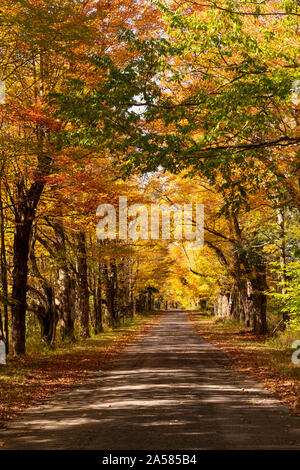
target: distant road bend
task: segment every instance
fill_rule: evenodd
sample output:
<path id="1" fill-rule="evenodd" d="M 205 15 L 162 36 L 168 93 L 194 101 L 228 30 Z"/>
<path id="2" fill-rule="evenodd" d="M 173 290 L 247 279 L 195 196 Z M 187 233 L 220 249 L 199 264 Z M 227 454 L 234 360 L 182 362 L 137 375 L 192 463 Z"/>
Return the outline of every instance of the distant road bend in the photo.
<path id="1" fill-rule="evenodd" d="M 73 389 L 55 394 L 51 398 L 28 410 L 22 417 L 10 423 L 0 439 L 5 442 L 2 449 L 90 449 L 121 450 L 240 449 L 300 449 L 300 418 L 290 416 L 286 408 L 252 379 L 248 379 L 233 370 L 230 360 L 218 349 L 199 336 L 187 319 L 185 311 L 171 311 L 164 314 L 160 323 L 121 352 L 118 358 L 109 364 L 106 371 L 101 371 L 83 385 Z"/>

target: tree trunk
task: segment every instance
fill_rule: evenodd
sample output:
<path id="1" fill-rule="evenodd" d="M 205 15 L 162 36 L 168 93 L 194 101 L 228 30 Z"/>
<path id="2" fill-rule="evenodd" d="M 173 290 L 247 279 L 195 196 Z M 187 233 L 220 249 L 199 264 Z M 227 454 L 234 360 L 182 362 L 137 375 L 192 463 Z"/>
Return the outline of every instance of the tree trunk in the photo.
<path id="1" fill-rule="evenodd" d="M 242 306 L 244 322 L 246 327 L 250 327 L 252 315 L 252 307 L 249 296 L 248 295 L 248 291 L 247 287 L 246 282 L 240 282 L 238 288 L 239 288 L 240 300 Z"/>
<path id="2" fill-rule="evenodd" d="M 136 314 L 136 298 L 133 294 L 132 296 L 132 318 L 134 318 Z"/>
<path id="3" fill-rule="evenodd" d="M 105 295 L 107 308 L 109 315 L 109 320 L 110 326 L 114 327 L 118 326 L 119 322 L 117 304 L 117 269 L 115 263 L 111 261 L 110 266 L 110 270 L 107 263 L 106 263 L 104 267 L 105 283 Z"/>
<path id="4" fill-rule="evenodd" d="M 0 311 L 0 340 L 4 341 L 5 339 L 3 326 L 2 315 L 1 309 Z"/>
<path id="5" fill-rule="evenodd" d="M 75 317 L 75 283 L 73 278 L 70 273 L 66 251 L 66 243 L 64 229 L 62 222 L 56 219 L 53 224 L 57 245 L 59 249 L 59 274 L 58 278 L 59 296 L 59 303 L 60 321 L 61 327 L 60 331 L 62 340 L 75 341 L 74 323 Z"/>
<path id="6" fill-rule="evenodd" d="M 217 316 L 224 318 L 228 318 L 229 319 L 231 315 L 231 294 L 229 293 L 225 293 L 224 291 L 220 290 L 219 291 L 216 305 L 216 309 L 215 311 Z"/>
<path id="7" fill-rule="evenodd" d="M 45 344 L 53 346 L 55 342 L 57 321 L 58 321 L 57 311 L 55 303 L 54 293 L 54 289 L 49 286 L 44 288 L 45 292 L 45 305 L 39 305 L 35 310 L 41 329 L 41 339 Z"/>
<path id="8" fill-rule="evenodd" d="M 75 341 L 74 323 L 75 319 L 75 283 L 73 279 L 70 275 L 68 269 L 61 268 L 59 272 L 59 280 L 60 296 L 59 300 L 60 314 L 60 322 L 61 326 L 60 330 L 62 341 Z"/>
<path id="9" fill-rule="evenodd" d="M 40 299 L 39 305 L 34 310 L 38 318 L 41 328 L 41 338 L 43 342 L 49 345 L 54 345 L 56 333 L 56 328 L 58 320 L 57 309 L 55 303 L 55 298 L 54 289 L 48 281 L 41 274 L 36 260 L 35 253 L 36 231 L 33 230 L 29 255 L 31 263 L 31 269 L 41 285 L 44 294 L 39 294 Z"/>
<path id="10" fill-rule="evenodd" d="M 251 298 L 253 307 L 254 329 L 256 333 L 264 335 L 268 332 L 266 316 L 267 298 L 265 292 L 267 288 L 266 275 L 266 270 L 264 265 L 259 265 L 259 270 L 254 278 L 251 282 L 251 290 L 252 288 Z"/>
<path id="11" fill-rule="evenodd" d="M 106 289 L 106 293 L 107 309 L 109 314 L 110 322 L 110 326 L 115 327 L 116 327 L 118 323 L 118 319 L 116 301 L 116 291 L 111 282 L 107 287 Z"/>
<path id="12" fill-rule="evenodd" d="M 280 262 L 281 270 L 280 274 L 281 288 L 281 292 L 284 297 L 286 294 L 287 275 L 286 272 L 286 252 L 285 229 L 285 215 L 283 209 L 279 208 L 277 210 L 277 218 L 279 227 L 280 249 Z M 289 320 L 289 316 L 287 312 L 283 312 L 283 319 L 285 323 Z"/>
<path id="13" fill-rule="evenodd" d="M 152 309 L 152 292 L 149 290 L 147 293 L 147 310 L 151 311 Z"/>
<path id="14" fill-rule="evenodd" d="M 47 303 L 45 313 L 45 318 L 41 325 L 41 337 L 46 343 L 50 345 L 54 345 L 56 333 L 56 327 L 58 319 L 55 302 L 54 289 L 50 286 L 46 288 L 46 293 Z"/>
<path id="15" fill-rule="evenodd" d="M 246 326 L 250 326 L 251 322 L 254 330 L 257 334 L 266 334 L 268 330 L 267 328 L 266 313 L 267 298 L 265 294 L 265 291 L 267 287 L 266 282 L 265 274 L 261 273 L 255 276 L 252 280 L 247 282 L 247 288 L 244 287 L 240 292 L 241 300 L 245 314 L 246 322 Z"/>
<path id="16" fill-rule="evenodd" d="M 94 330 L 95 334 L 103 333 L 103 315 L 102 292 L 102 271 L 103 267 L 100 261 L 100 245 L 99 243 L 98 259 L 97 268 L 95 272 L 94 270 L 93 277 L 93 294 L 94 316 Z"/>
<path id="17" fill-rule="evenodd" d="M 95 328 L 95 334 L 98 334 L 103 332 L 103 328 L 102 309 L 102 288 L 101 283 L 99 278 L 98 282 L 95 288 L 94 297 L 94 308 Z"/>
<path id="18" fill-rule="evenodd" d="M 12 276 L 13 280 L 12 295 L 12 326 L 11 330 L 13 351 L 14 355 L 20 355 L 25 353 L 26 324 L 25 319 L 27 306 L 26 302 L 28 286 L 27 287 L 29 249 L 31 232 L 36 210 L 38 204 L 45 185 L 45 181 L 44 176 L 49 174 L 51 167 L 52 159 L 43 152 L 42 145 L 44 135 L 44 131 L 38 126 L 37 130 L 38 138 L 38 167 L 36 171 L 37 178 L 27 190 L 25 186 L 25 181 L 22 176 L 15 187 L 17 191 L 14 208 L 15 226 L 13 252 L 13 271 Z"/>
<path id="19" fill-rule="evenodd" d="M 237 241 L 233 246 L 234 268 L 237 286 L 241 295 L 245 316 L 246 326 L 250 326 L 251 320 L 255 332 L 259 334 L 267 334 L 266 308 L 267 300 L 265 293 L 267 288 L 266 273 L 266 269 L 262 253 L 256 248 L 249 246 L 245 250 L 245 242 L 243 242 L 238 220 L 236 215 L 232 214 L 232 223 Z M 243 265 L 244 269 L 243 275 L 241 276 L 240 266 Z"/>
<path id="20" fill-rule="evenodd" d="M 79 232 L 77 236 L 78 242 L 78 268 L 77 272 L 78 296 L 79 311 L 80 333 L 81 337 L 87 338 L 90 337 L 89 324 L 90 311 L 89 300 L 88 274 L 87 269 L 86 241 L 84 232 Z"/>
<path id="21" fill-rule="evenodd" d="M 7 269 L 6 253 L 5 240 L 5 230 L 4 225 L 5 221 L 4 217 L 2 197 L 2 175 L 3 167 L 1 171 L 0 184 L 0 229 L 1 233 L 0 237 L 1 241 L 1 251 L 0 255 L 1 259 L 1 277 L 3 298 L 4 314 L 4 331 L 1 332 L 5 340 L 6 350 L 6 354 L 10 353 L 9 352 L 9 339 L 8 316 L 8 292 Z M 1 329 L 3 330 L 3 324 Z"/>
<path id="22" fill-rule="evenodd" d="M 12 297 L 12 327 L 11 327 L 13 351 L 14 355 L 18 355 L 25 354 L 25 336 L 26 332 L 25 319 L 27 305 L 26 302 L 27 293 L 28 263 L 29 247 L 33 216 L 32 211 L 27 209 L 25 203 L 16 218 L 16 222 L 14 238 L 13 255 L 13 272 L 12 276 L 13 280 Z"/>

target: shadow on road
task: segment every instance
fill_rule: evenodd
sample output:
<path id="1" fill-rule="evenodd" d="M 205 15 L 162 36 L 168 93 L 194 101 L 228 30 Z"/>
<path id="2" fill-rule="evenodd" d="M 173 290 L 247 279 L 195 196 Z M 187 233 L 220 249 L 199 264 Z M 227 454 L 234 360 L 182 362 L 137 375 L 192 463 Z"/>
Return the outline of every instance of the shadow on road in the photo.
<path id="1" fill-rule="evenodd" d="M 185 312 L 174 311 L 164 314 L 162 321 L 147 334 L 130 346 L 116 359 L 107 366 L 111 370 L 104 370 L 80 387 L 57 394 L 39 406 L 30 409 L 22 418 L 11 423 L 3 435 L 4 449 L 121 449 L 125 450 L 178 449 L 299 449 L 300 439 L 299 418 L 289 416 L 286 408 L 254 381 L 241 376 L 232 369 L 230 360 L 222 352 L 199 336 L 187 320 Z"/>

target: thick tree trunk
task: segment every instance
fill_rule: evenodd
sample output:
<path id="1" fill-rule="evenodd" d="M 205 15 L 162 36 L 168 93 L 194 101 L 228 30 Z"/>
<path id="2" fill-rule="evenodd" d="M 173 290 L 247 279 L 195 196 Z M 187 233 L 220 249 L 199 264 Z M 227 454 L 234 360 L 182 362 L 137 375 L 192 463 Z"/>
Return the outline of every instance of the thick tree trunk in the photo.
<path id="1" fill-rule="evenodd" d="M 59 283 L 60 295 L 59 299 L 60 321 L 61 326 L 60 331 L 61 337 L 63 341 L 75 341 L 74 320 L 75 322 L 75 284 L 74 280 L 70 275 L 68 269 L 62 268 L 59 272 Z"/>
<path id="2" fill-rule="evenodd" d="M 5 339 L 4 331 L 3 327 L 2 314 L 0 309 L 0 340 L 4 341 Z"/>
<path id="3" fill-rule="evenodd" d="M 245 250 L 245 243 L 242 239 L 242 235 L 236 215 L 232 214 L 232 225 L 237 241 L 233 247 L 234 268 L 236 283 L 240 293 L 245 315 L 246 326 L 250 326 L 251 320 L 255 332 L 259 334 L 267 334 L 266 308 L 267 300 L 265 293 L 267 289 L 266 272 L 266 268 L 264 262 L 262 253 L 256 249 L 249 247 Z M 242 276 L 240 266 L 242 265 L 244 267 Z"/>
<path id="4" fill-rule="evenodd" d="M 235 285 L 232 291 L 231 296 L 231 316 L 236 320 L 239 322 L 240 322 L 241 314 L 240 309 L 241 311 L 239 299 L 239 294 L 236 285 Z"/>
<path id="5" fill-rule="evenodd" d="M 225 293 L 224 291 L 220 290 L 219 291 L 216 303 L 215 314 L 220 317 L 224 318 L 228 318 L 230 317 L 231 309 L 231 294 L 229 293 Z"/>
<path id="6" fill-rule="evenodd" d="M 110 326 L 115 327 L 119 326 L 119 320 L 117 304 L 117 295 L 118 291 L 117 280 L 117 270 L 115 262 L 110 262 L 110 269 L 106 263 L 104 267 L 105 290 L 105 294 L 107 309 L 109 316 L 109 320 Z"/>
<path id="7" fill-rule="evenodd" d="M 265 293 L 266 288 L 267 288 L 265 276 L 264 274 L 259 274 L 254 278 L 250 281 L 247 282 L 247 287 L 243 288 L 240 292 L 241 300 L 245 314 L 246 322 L 246 326 L 250 326 L 251 322 L 255 332 L 259 334 L 266 334 L 268 330 L 267 329 L 266 313 L 267 299 Z"/>
<path id="8" fill-rule="evenodd" d="M 51 170 L 53 161 L 52 157 L 48 152 L 53 150 L 53 146 L 49 147 L 49 132 L 44 123 L 35 125 L 34 134 L 31 144 L 35 147 L 35 153 L 37 157 L 37 166 L 31 169 L 34 176 L 34 180 L 31 185 L 27 188 L 26 182 L 28 175 L 27 171 L 19 179 L 16 186 L 16 195 L 13 206 L 15 221 L 13 264 L 12 306 L 11 310 L 12 316 L 12 328 L 11 326 L 13 353 L 16 355 L 24 354 L 25 350 L 26 324 L 25 320 L 26 312 L 26 302 L 28 270 L 28 262 L 30 239 L 33 222 L 35 218 L 35 212 L 45 185 L 46 181 L 45 177 L 49 175 Z M 40 53 L 40 75 L 38 79 L 34 81 L 35 99 L 37 104 L 42 94 L 43 72 L 43 65 L 42 56 Z M 33 60 L 34 69 L 32 73 L 36 74 L 35 61 Z"/>
<path id="9" fill-rule="evenodd" d="M 247 285 L 246 282 L 240 282 L 239 285 L 239 291 L 242 308 L 244 315 L 243 314 L 244 322 L 246 327 L 250 327 L 251 323 L 251 318 L 253 317 L 252 310 L 252 306 L 248 293 Z"/>
<path id="10" fill-rule="evenodd" d="M 35 256 L 36 231 L 33 231 L 29 255 L 31 263 L 31 269 L 41 285 L 44 294 L 39 294 L 40 299 L 38 306 L 34 308 L 34 310 L 38 318 L 41 328 L 41 338 L 43 342 L 49 345 L 54 345 L 56 333 L 56 328 L 58 320 L 57 309 L 55 303 L 55 296 L 54 289 L 48 281 L 48 280 L 41 275 Z M 32 291 L 36 291 L 35 289 L 31 287 Z"/>
<path id="11" fill-rule="evenodd" d="M 20 179 L 16 186 L 17 191 L 14 209 L 15 225 L 13 255 L 13 271 L 12 276 L 13 280 L 12 295 L 12 327 L 11 327 L 13 351 L 14 355 L 24 354 L 25 350 L 26 324 L 25 319 L 27 306 L 26 301 L 27 292 L 28 264 L 29 250 L 32 225 L 35 218 L 35 212 L 45 185 L 44 176 L 49 174 L 51 167 L 52 159 L 43 152 L 42 145 L 44 135 L 44 131 L 39 127 L 37 128 L 38 140 L 38 168 L 36 171 L 37 178 L 27 190 L 26 188 L 24 178 Z"/>
<path id="12" fill-rule="evenodd" d="M 89 298 L 88 276 L 87 267 L 86 241 L 84 232 L 79 232 L 77 236 L 78 242 L 78 274 L 77 278 L 78 290 L 79 321 L 80 323 L 80 335 L 85 338 L 90 337 L 89 322 L 90 313 Z"/>
<path id="13" fill-rule="evenodd" d="M 11 327 L 13 351 L 14 355 L 18 355 L 25 354 L 25 337 L 26 333 L 25 320 L 26 311 L 27 307 L 26 300 L 27 295 L 28 261 L 30 237 L 33 217 L 28 214 L 32 213 L 24 207 L 25 211 L 19 212 L 16 222 L 16 225 L 14 237 L 13 258 L 13 271 L 12 276 L 13 280 L 12 297 L 12 327 Z"/>
<path id="14" fill-rule="evenodd" d="M 257 333 L 262 335 L 267 334 L 268 330 L 267 325 L 266 313 L 267 301 L 267 297 L 265 293 L 267 289 L 266 274 L 266 270 L 264 265 L 260 265 L 253 280 L 251 280 L 251 296 L 253 313 L 254 325 L 254 329 Z"/>
<path id="15" fill-rule="evenodd" d="M 41 339 L 45 344 L 53 346 L 55 342 L 56 332 L 56 328 L 58 320 L 57 310 L 55 304 L 54 289 L 49 286 L 44 288 L 45 294 L 45 305 L 39 305 L 35 310 L 35 312 L 39 321 L 41 329 Z"/>
<path id="16" fill-rule="evenodd" d="M 56 328 L 58 317 L 55 302 L 54 289 L 50 286 L 46 288 L 46 294 L 47 302 L 45 314 L 45 319 L 42 324 L 41 333 L 42 338 L 48 345 L 53 345 L 55 341 L 56 332 Z"/>
<path id="17" fill-rule="evenodd" d="M 75 282 L 70 273 L 66 251 L 66 243 L 64 229 L 62 222 L 56 219 L 53 224 L 57 245 L 59 249 L 59 274 L 58 278 L 59 300 L 60 323 L 61 327 L 60 331 L 62 340 L 75 341 L 74 323 L 75 319 Z"/>
<path id="18" fill-rule="evenodd" d="M 6 252 L 5 239 L 5 229 L 4 227 L 5 223 L 3 207 L 2 196 L 2 175 L 3 167 L 1 171 L 0 184 L 0 228 L 1 236 L 0 234 L 1 244 L 1 254 L 0 252 L 1 260 L 1 277 L 3 298 L 4 316 L 4 330 L 2 334 L 5 341 L 6 349 L 6 354 L 10 353 L 9 352 L 9 338 L 8 315 L 8 291 L 7 268 Z"/>

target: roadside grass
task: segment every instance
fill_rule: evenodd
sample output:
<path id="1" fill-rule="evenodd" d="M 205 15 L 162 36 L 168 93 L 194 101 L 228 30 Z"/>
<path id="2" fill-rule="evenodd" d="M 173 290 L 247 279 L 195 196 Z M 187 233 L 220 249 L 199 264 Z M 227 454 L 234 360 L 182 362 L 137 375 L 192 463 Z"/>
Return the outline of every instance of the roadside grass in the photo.
<path id="1" fill-rule="evenodd" d="M 18 359 L 8 356 L 7 365 L 0 365 L 0 421 L 7 420 L 20 413 L 26 408 L 36 402 L 49 396 L 53 393 L 84 382 L 91 373 L 99 370 L 124 347 L 150 328 L 155 323 L 159 320 L 159 312 L 154 312 L 143 315 L 137 315 L 132 319 L 125 320 L 124 325 L 114 329 L 105 327 L 104 332 L 87 339 L 79 339 L 73 343 L 64 343 L 58 340 L 54 349 L 41 345 L 38 339 L 38 335 L 34 334 L 28 342 L 26 356 Z"/>
<path id="2" fill-rule="evenodd" d="M 253 333 L 252 329 L 243 327 L 235 321 L 228 321 L 204 314 L 200 312 L 190 312 L 190 319 L 199 333 L 209 341 L 220 347 L 234 361 L 234 365 L 238 370 L 251 375 L 262 383 L 266 389 L 267 389 L 288 405 L 291 412 L 300 416 L 300 365 L 294 364 L 291 359 L 293 351 L 291 347 L 293 341 L 300 338 L 300 332 L 284 332 L 274 337 L 259 336 Z"/>

